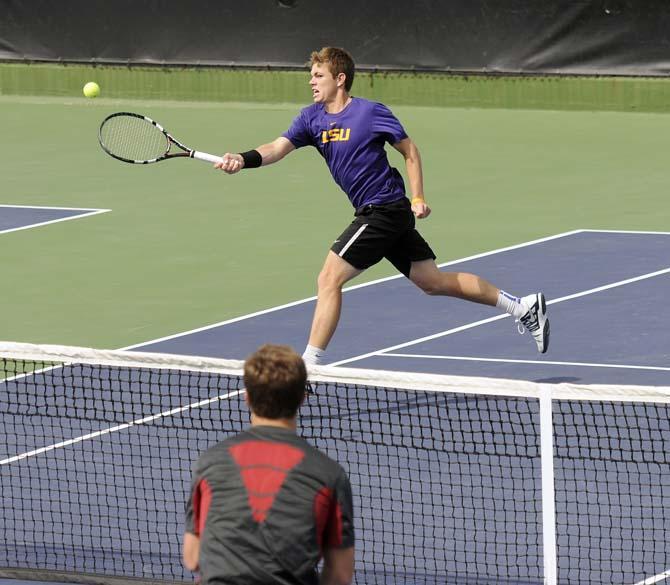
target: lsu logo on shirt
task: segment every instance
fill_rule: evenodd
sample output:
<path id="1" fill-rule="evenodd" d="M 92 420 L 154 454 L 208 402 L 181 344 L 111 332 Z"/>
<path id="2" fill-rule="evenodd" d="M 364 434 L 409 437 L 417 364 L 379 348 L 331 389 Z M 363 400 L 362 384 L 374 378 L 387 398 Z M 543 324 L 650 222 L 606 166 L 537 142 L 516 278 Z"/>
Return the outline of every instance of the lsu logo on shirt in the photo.
<path id="1" fill-rule="evenodd" d="M 345 129 L 339 128 L 332 128 L 334 129 L 326 130 L 322 131 L 322 143 L 324 144 L 329 142 L 348 141 L 350 136 L 350 128 Z"/>

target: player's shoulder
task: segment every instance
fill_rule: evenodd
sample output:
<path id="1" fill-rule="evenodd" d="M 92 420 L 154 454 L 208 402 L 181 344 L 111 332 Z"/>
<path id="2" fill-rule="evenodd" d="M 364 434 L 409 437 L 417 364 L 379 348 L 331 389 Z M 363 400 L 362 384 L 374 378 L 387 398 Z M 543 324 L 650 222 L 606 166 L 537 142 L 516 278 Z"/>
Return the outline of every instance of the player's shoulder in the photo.
<path id="1" fill-rule="evenodd" d="M 381 102 L 361 97 L 354 96 L 352 101 L 357 107 L 372 110 L 390 110 L 390 108 L 385 104 Z"/>
<path id="2" fill-rule="evenodd" d="M 360 108 L 365 108 L 372 109 L 376 107 L 376 105 L 380 103 L 369 99 L 357 96 L 352 96 L 352 100 L 353 104 Z"/>
<path id="3" fill-rule="evenodd" d="M 363 98 L 355 98 L 354 103 L 356 103 L 358 110 L 364 112 L 366 116 L 372 119 L 382 118 L 385 119 L 389 117 L 395 117 L 389 106 L 381 102 L 370 100 Z"/>

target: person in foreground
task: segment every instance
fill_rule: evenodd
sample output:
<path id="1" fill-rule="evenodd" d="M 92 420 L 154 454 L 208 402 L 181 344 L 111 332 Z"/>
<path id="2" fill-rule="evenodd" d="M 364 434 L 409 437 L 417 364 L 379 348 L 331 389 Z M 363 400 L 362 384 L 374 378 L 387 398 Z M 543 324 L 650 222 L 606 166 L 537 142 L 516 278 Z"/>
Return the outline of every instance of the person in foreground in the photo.
<path id="1" fill-rule="evenodd" d="M 461 272 L 441 272 L 436 265 L 434 253 L 415 228 L 415 219 L 427 218 L 431 212 L 424 196 L 421 158 L 418 149 L 391 111 L 385 105 L 350 95 L 356 67 L 350 54 L 341 48 L 327 47 L 311 54 L 311 87 L 313 104 L 303 109 L 286 132 L 272 142 L 243 153 L 226 153 L 215 166 L 229 174 L 277 162 L 295 149 L 310 145 L 316 147 L 325 160 L 335 181 L 347 195 L 355 209 L 354 220 L 335 241 L 330 250 L 318 278 L 317 302 L 308 343 L 303 356 L 307 364 L 322 363 L 328 345 L 339 321 L 344 284 L 385 257 L 402 273 L 427 294 L 450 296 L 497 307 L 516 318 L 522 334 L 526 328 L 532 335 L 540 352 L 545 354 L 549 345 L 550 329 L 544 294 L 536 293 L 519 298 L 500 290 L 479 276 Z M 387 141 L 404 157 L 411 193 L 411 202 L 406 196 L 404 181 L 398 171 L 390 166 L 385 149 Z"/>
<path id="2" fill-rule="evenodd" d="M 296 419 L 298 410 L 305 397 L 307 378 L 304 360 L 287 346 L 265 344 L 247 359 L 244 366 L 245 396 L 251 412 L 251 426 L 246 430 L 219 443 L 202 454 L 195 466 L 191 494 L 186 506 L 186 525 L 183 546 L 183 562 L 187 569 L 200 572 L 201 584 L 240 585 L 300 584 L 347 585 L 353 580 L 354 562 L 354 538 L 352 494 L 349 480 L 341 466 L 296 435 Z M 323 567 L 319 578 L 316 567 L 322 558 Z"/>

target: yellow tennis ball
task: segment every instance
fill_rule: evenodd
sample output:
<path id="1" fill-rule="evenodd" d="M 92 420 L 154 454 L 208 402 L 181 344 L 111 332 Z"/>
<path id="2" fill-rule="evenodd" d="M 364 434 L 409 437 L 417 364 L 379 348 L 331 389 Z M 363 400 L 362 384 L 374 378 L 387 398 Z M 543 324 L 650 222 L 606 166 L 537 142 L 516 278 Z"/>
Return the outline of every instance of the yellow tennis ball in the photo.
<path id="1" fill-rule="evenodd" d="M 94 98 L 100 95 L 100 88 L 98 84 L 94 82 L 87 82 L 83 88 L 83 95 L 89 98 Z"/>

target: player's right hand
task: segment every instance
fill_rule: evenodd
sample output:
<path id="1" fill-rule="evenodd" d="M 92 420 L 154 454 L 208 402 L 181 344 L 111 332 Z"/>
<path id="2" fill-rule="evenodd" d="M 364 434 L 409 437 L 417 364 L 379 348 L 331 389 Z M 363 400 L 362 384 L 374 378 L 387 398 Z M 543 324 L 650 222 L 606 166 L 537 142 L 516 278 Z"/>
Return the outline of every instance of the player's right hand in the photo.
<path id="1" fill-rule="evenodd" d="M 215 163 L 214 167 L 218 169 L 222 170 L 228 174 L 233 174 L 239 172 L 244 166 L 244 161 L 241 155 L 236 153 L 227 153 L 223 155 L 221 162 Z"/>

